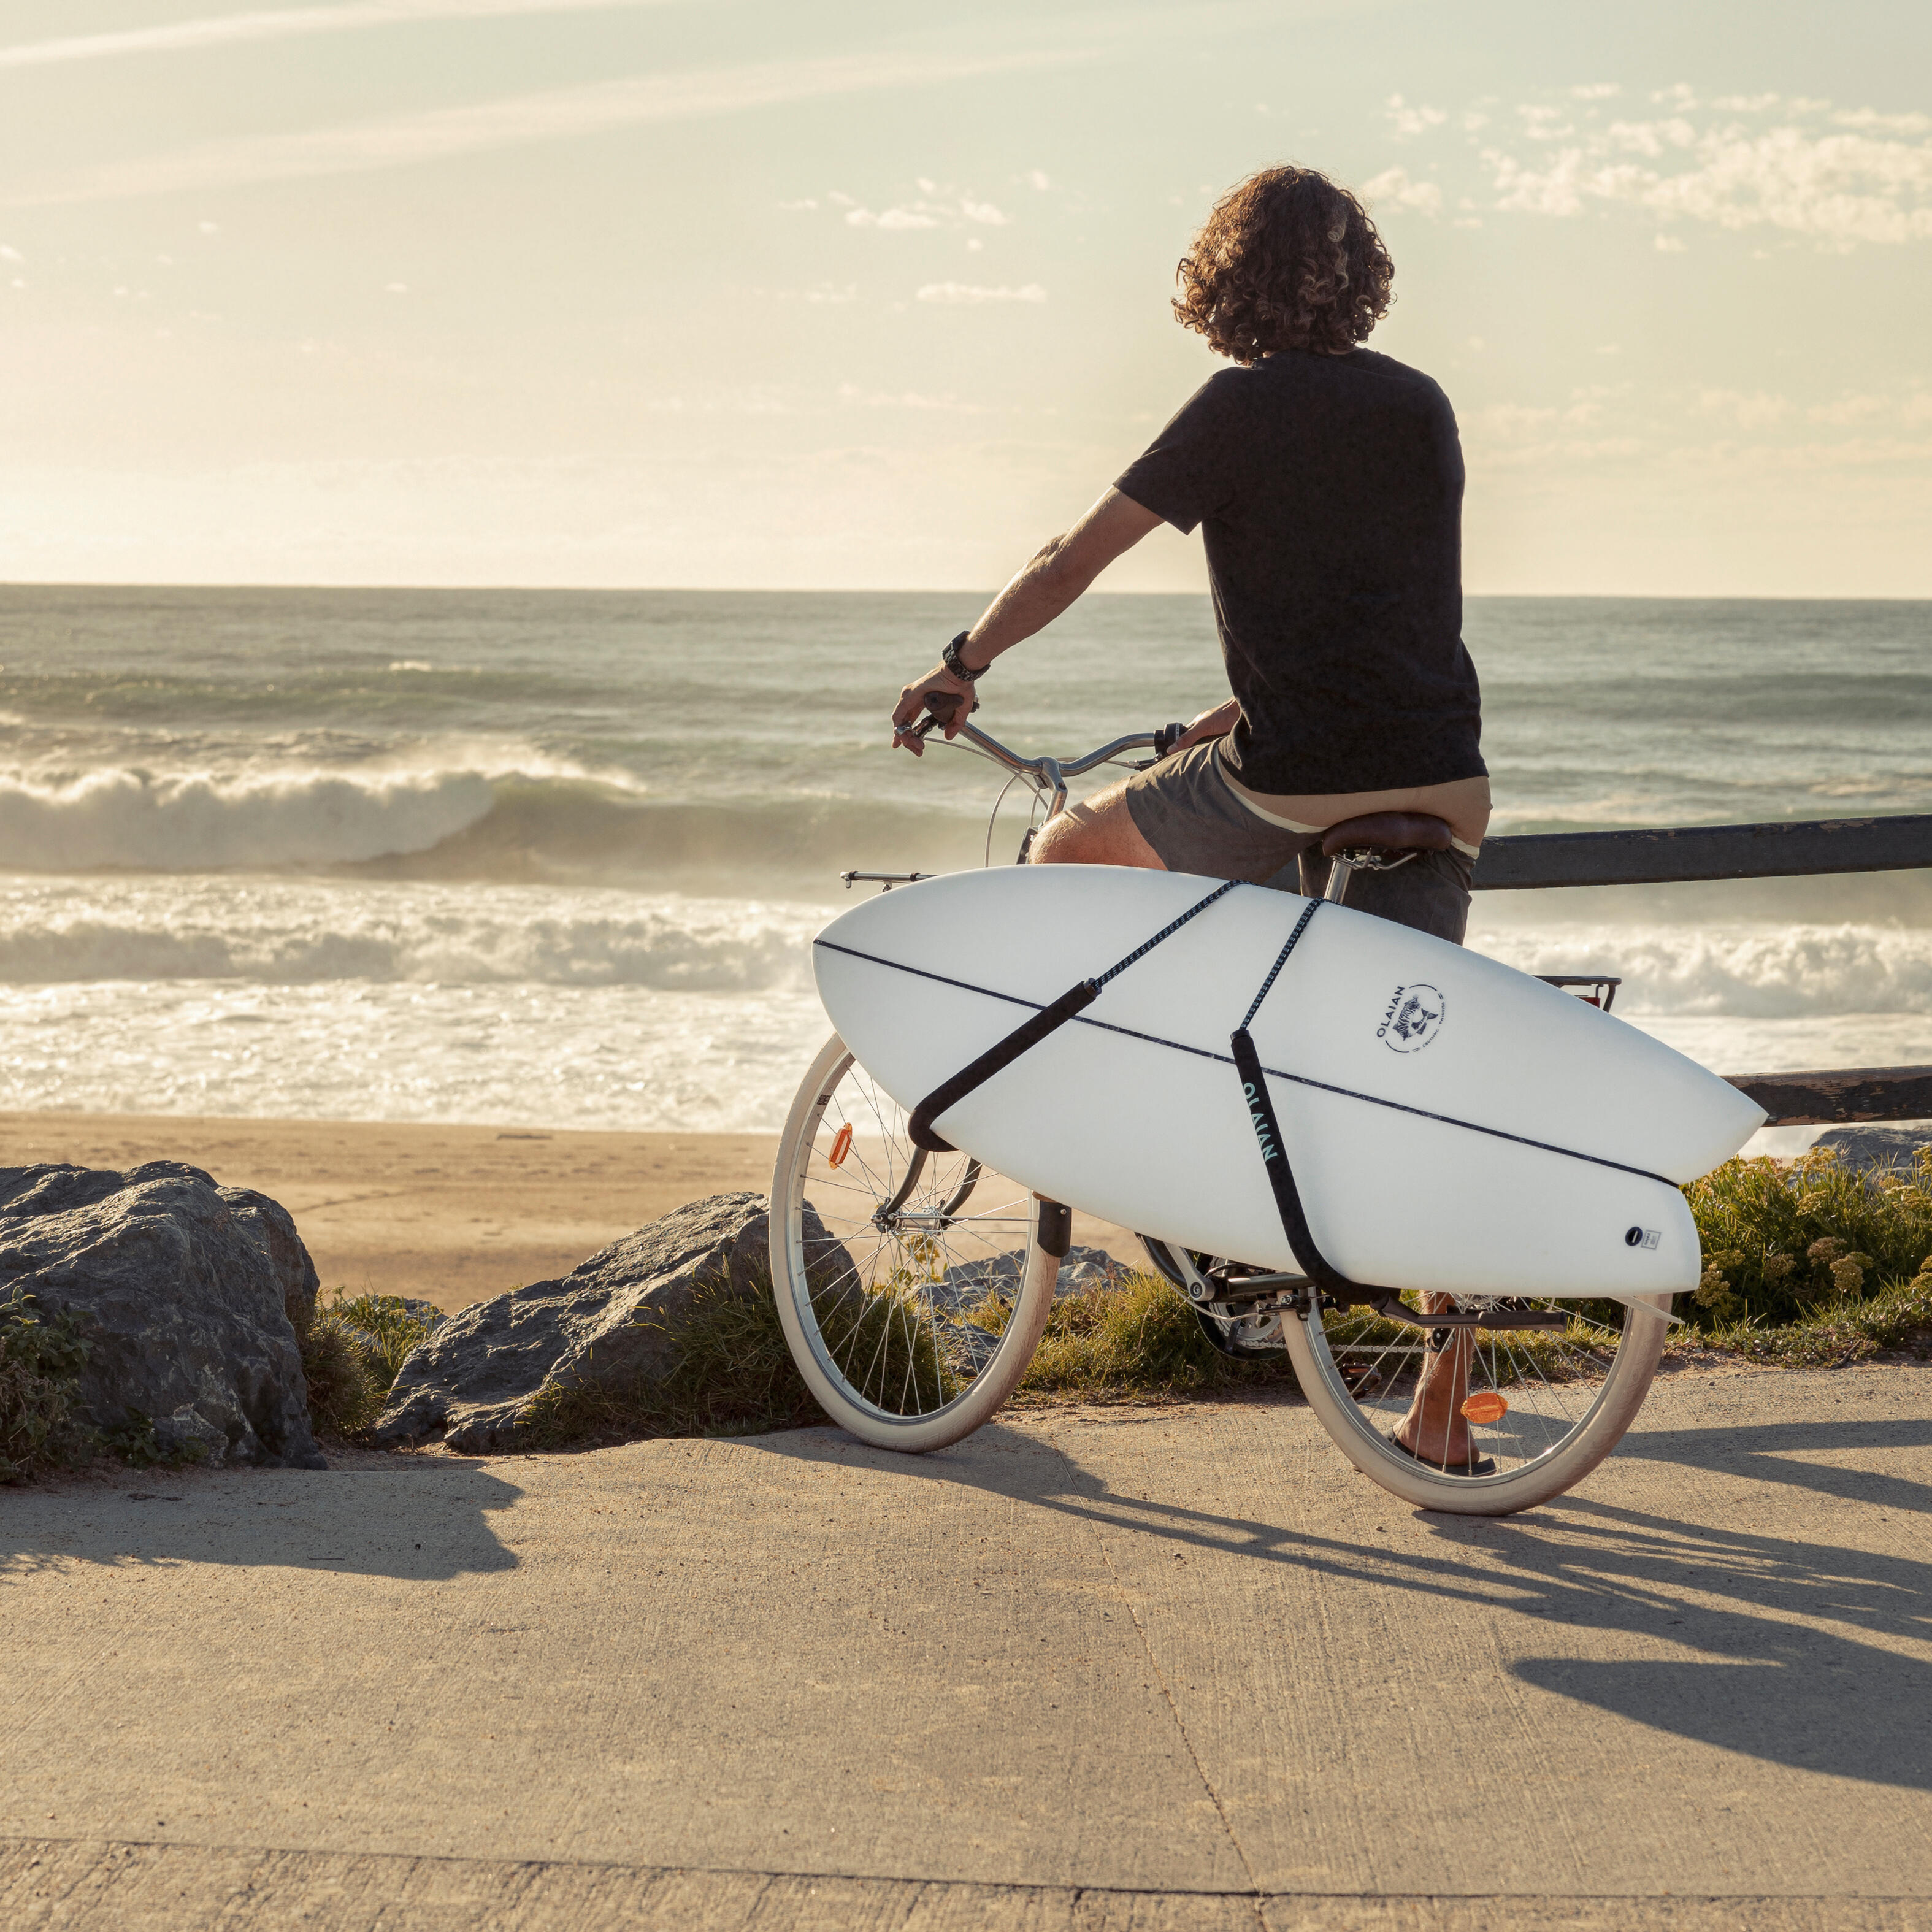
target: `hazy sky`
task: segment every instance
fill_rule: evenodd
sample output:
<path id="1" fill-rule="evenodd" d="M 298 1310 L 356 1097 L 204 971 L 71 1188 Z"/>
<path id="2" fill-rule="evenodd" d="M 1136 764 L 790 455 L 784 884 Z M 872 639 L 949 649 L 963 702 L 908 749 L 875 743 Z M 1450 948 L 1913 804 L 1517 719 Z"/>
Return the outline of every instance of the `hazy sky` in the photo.
<path id="1" fill-rule="evenodd" d="M 1469 462 L 1466 580 L 1480 590 L 1932 596 L 1932 16 L 1925 2 L 1306 0 L 1193 6 L 684 0 L 5 0 L 0 6 L 0 580 L 832 586 L 990 586 L 1094 496 L 1216 364 L 1168 314 L 1174 263 L 1214 194 L 1253 166 L 1286 158 L 1322 166 L 1368 194 L 1397 263 L 1397 306 L 1371 344 L 1436 375 L 1457 406 Z M 1198 542 L 1160 532 L 1115 571 L 1120 587 L 1192 588 L 1202 580 Z"/>

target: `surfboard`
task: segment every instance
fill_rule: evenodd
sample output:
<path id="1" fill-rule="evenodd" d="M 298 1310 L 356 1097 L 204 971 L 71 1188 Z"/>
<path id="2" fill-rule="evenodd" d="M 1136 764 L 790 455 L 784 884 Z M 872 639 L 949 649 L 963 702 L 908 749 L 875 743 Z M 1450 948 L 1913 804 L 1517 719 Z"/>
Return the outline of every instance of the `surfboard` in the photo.
<path id="1" fill-rule="evenodd" d="M 1621 1298 L 1694 1288 L 1700 1275 L 1698 1236 L 1679 1187 L 1732 1156 L 1767 1117 L 1728 1082 L 1614 1016 L 1484 956 L 1345 907 L 1238 884 L 1105 985 L 1097 1000 L 933 1121 L 944 1139 L 1042 1196 L 1169 1243 L 1285 1271 L 1294 1268 L 1229 1042 L 1298 921 L 1307 922 L 1250 1024 L 1312 1232 L 1330 1263 L 1358 1282 L 1467 1294 Z M 843 913 L 814 942 L 816 983 L 833 1026 L 886 1093 L 910 1112 L 950 1076 L 1080 981 L 1096 978 L 1216 891 L 1222 882 L 1171 872 L 1063 866 L 1000 868 L 946 875 L 884 892 Z"/>

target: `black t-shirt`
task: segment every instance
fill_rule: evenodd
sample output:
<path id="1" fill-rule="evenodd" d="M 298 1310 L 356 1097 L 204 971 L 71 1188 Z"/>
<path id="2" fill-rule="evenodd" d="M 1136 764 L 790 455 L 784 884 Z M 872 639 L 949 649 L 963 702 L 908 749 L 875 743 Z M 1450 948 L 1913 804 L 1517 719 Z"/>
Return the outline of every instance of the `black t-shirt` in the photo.
<path id="1" fill-rule="evenodd" d="M 1290 350 L 1217 373 L 1191 398 L 1116 484 L 1123 494 L 1186 533 L 1201 524 L 1229 682 L 1244 714 L 1222 754 L 1231 773 L 1251 790 L 1280 794 L 1371 791 L 1480 776 L 1479 682 L 1460 636 L 1460 518 L 1465 470 L 1449 400 L 1432 380 L 1387 357 L 1360 349 L 1342 356 Z"/>

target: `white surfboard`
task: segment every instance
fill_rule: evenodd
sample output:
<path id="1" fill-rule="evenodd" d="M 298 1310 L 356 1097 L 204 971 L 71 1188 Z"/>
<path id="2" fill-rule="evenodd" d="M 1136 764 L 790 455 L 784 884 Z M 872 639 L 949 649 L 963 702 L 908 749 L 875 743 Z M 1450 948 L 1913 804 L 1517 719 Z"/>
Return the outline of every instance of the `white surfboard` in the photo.
<path id="1" fill-rule="evenodd" d="M 1762 1109 L 1714 1074 L 1613 1016 L 1485 956 L 1345 907 L 1320 903 L 1250 1026 L 1312 1234 L 1329 1262 L 1358 1282 L 1462 1293 L 1624 1298 L 1694 1288 L 1700 1277 L 1699 1239 L 1678 1186 L 1729 1158 L 1766 1118 Z M 934 1120 L 937 1132 L 990 1167 L 1052 1199 L 1168 1242 L 1287 1271 L 1296 1267 L 1266 1175 L 1228 1042 L 1310 900 L 1238 885 L 1105 986 L 1096 1002 Z M 907 1109 L 1078 981 L 1096 978 L 1215 890 L 1220 882 L 1181 874 L 1065 866 L 1000 868 L 949 875 L 884 892 L 844 913 L 814 943 L 818 987 L 832 1023 L 861 1064 Z"/>

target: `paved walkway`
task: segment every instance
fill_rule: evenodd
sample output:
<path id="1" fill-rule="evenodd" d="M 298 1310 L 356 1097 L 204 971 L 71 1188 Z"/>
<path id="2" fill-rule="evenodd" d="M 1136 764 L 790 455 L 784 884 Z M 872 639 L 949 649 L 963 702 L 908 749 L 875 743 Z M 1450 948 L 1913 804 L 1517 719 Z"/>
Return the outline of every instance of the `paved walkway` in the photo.
<path id="1" fill-rule="evenodd" d="M 1417 1515 L 1348 1470 L 1299 1405 L 1023 1417 L 920 1461 L 869 1452 L 830 1430 L 539 1459 L 409 1459 L 332 1472 L 139 1475 L 108 1486 L 0 1492 L 5 1747 L 0 1763 L 0 1922 L 10 1928 L 170 1925 L 1214 1928 L 1925 1928 L 1932 1916 L 1932 1373 L 1894 1368 L 1677 1378 L 1660 1388 L 1624 1449 L 1572 1498 L 1500 1523 Z"/>

